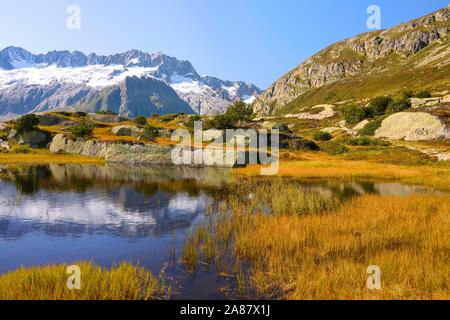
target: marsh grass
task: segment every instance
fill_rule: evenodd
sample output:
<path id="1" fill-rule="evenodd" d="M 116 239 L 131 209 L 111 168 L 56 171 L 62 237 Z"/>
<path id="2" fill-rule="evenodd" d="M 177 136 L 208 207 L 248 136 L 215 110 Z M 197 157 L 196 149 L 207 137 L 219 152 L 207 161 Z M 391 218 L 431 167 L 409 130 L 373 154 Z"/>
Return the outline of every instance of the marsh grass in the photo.
<path id="1" fill-rule="evenodd" d="M 327 206 L 317 205 L 316 195 L 307 195 L 303 198 L 294 198 L 292 182 L 286 182 L 287 187 L 263 190 L 271 193 L 265 195 L 266 200 L 285 203 L 287 207 L 276 214 L 269 214 L 256 210 L 258 206 L 256 198 L 249 203 L 242 200 L 242 195 L 237 192 L 227 195 L 222 209 L 205 225 L 200 234 L 191 235 L 195 245 L 189 249 L 198 253 L 191 254 L 191 268 L 195 263 L 195 257 L 211 256 L 218 269 L 235 275 L 240 292 L 254 292 L 254 296 L 280 299 L 450 299 L 450 195 L 414 195 L 406 197 L 384 197 L 376 195 L 366 195 L 351 199 L 339 206 L 329 197 Z M 382 271 L 382 290 L 372 291 L 367 289 L 367 268 L 371 265 L 380 266 Z"/>
<path id="2" fill-rule="evenodd" d="M 67 285 L 67 280 L 69 276 L 66 272 L 66 265 L 56 265 L 28 268 L 22 268 L 0 276 L 0 300 L 144 300 L 161 299 L 170 296 L 170 288 L 165 286 L 161 279 L 154 277 L 151 273 L 144 269 L 127 263 L 123 263 L 110 269 L 103 269 L 88 262 L 74 263 L 81 268 L 81 290 L 68 290 Z"/>

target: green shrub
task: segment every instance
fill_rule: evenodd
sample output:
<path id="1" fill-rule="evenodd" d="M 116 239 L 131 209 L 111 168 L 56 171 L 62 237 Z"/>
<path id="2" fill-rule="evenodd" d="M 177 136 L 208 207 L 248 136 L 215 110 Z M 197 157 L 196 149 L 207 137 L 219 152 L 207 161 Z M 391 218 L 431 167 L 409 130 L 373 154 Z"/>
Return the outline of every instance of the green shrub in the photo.
<path id="1" fill-rule="evenodd" d="M 93 129 L 93 127 L 89 124 L 84 122 L 70 128 L 70 131 L 73 137 L 78 138 L 88 138 L 92 137 Z"/>
<path id="2" fill-rule="evenodd" d="M 110 110 L 99 110 L 101 111 L 96 112 L 97 114 L 102 115 L 116 115 L 118 114 Z"/>
<path id="3" fill-rule="evenodd" d="M 378 130 L 381 126 L 381 124 L 386 117 L 387 116 L 383 116 L 379 117 L 369 123 L 361 130 L 359 132 L 360 135 L 370 136 L 374 136 L 377 129 Z"/>
<path id="4" fill-rule="evenodd" d="M 388 107 L 386 111 L 386 114 L 391 114 L 401 112 L 410 108 L 411 108 L 411 102 L 407 99 L 403 99 L 401 100 L 393 101 Z"/>
<path id="5" fill-rule="evenodd" d="M 344 141 L 347 145 L 354 146 L 389 146 L 390 144 L 389 142 L 380 140 L 372 139 L 366 136 L 365 136 L 357 138 Z"/>
<path id="6" fill-rule="evenodd" d="M 254 116 L 252 107 L 248 105 L 241 101 L 238 101 L 231 105 L 224 114 L 215 117 L 207 123 L 207 127 L 221 130 L 230 129 L 234 129 L 238 127 L 241 122 L 248 122 L 252 120 Z"/>
<path id="7" fill-rule="evenodd" d="M 39 124 L 39 120 L 36 115 L 32 114 L 27 114 L 16 120 L 14 127 L 17 132 L 22 133 L 28 132 L 36 130 L 36 128 Z"/>
<path id="8" fill-rule="evenodd" d="M 147 118 L 143 116 L 139 116 L 135 118 L 134 117 L 133 122 L 138 126 L 145 126 L 147 123 Z"/>
<path id="9" fill-rule="evenodd" d="M 405 90 L 403 91 L 402 91 L 401 95 L 401 99 L 403 100 L 411 98 L 414 96 L 414 92 L 411 90 Z"/>
<path id="10" fill-rule="evenodd" d="M 159 135 L 159 130 L 155 126 L 148 124 L 146 125 L 145 125 L 143 133 L 140 136 L 141 139 L 143 139 L 151 141 L 158 137 Z"/>
<path id="11" fill-rule="evenodd" d="M 362 108 L 354 106 L 344 106 L 340 108 L 340 112 L 342 116 L 348 124 L 355 124 L 360 122 L 365 119 L 366 115 L 364 108 Z"/>
<path id="12" fill-rule="evenodd" d="M 314 134 L 314 140 L 317 141 L 328 141 L 332 139 L 333 138 L 331 134 L 327 132 L 321 131 L 319 131 Z"/>
<path id="13" fill-rule="evenodd" d="M 367 108 L 369 113 L 370 112 L 372 116 L 379 116 L 384 115 L 386 111 L 389 106 L 393 101 L 391 97 L 385 97 L 381 96 L 383 97 L 377 97 L 372 100 Z"/>
<path id="14" fill-rule="evenodd" d="M 333 155 L 337 155 L 342 154 L 348 152 L 348 149 L 342 141 L 338 141 L 334 142 L 335 141 L 330 141 L 322 145 L 322 150 L 328 153 Z"/>
<path id="15" fill-rule="evenodd" d="M 192 129 L 194 128 L 195 122 L 201 121 L 201 116 L 197 115 L 192 115 L 192 117 L 191 115 L 185 125 L 187 128 Z"/>
<path id="16" fill-rule="evenodd" d="M 416 95 L 416 98 L 422 98 L 420 99 L 429 98 L 431 97 L 431 93 L 427 90 L 421 90 L 423 91 L 419 91 Z"/>
<path id="17" fill-rule="evenodd" d="M 12 148 L 12 149 L 14 153 L 21 154 L 27 154 L 31 152 L 31 150 L 29 146 L 25 145 L 17 145 Z"/>

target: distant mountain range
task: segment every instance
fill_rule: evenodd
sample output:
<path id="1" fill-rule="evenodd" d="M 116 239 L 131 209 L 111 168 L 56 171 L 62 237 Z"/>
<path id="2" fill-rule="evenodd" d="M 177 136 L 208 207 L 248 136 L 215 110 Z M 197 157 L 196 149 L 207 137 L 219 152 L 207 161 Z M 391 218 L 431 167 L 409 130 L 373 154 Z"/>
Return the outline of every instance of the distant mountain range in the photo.
<path id="1" fill-rule="evenodd" d="M 226 81 L 210 76 L 200 76 L 189 61 L 184 61 L 159 53 L 151 54 L 136 50 L 105 56 L 93 54 L 86 55 L 77 51 L 57 51 L 36 55 L 17 47 L 9 47 L 0 51 L 0 117 L 9 118 L 32 112 L 40 112 L 59 109 L 65 110 L 94 112 L 102 110 L 111 110 L 124 116 L 133 117 L 140 115 L 148 116 L 155 113 L 162 114 L 183 112 L 188 113 L 215 114 L 224 112 L 232 102 L 241 100 L 251 104 L 261 92 L 257 86 L 240 81 Z"/>
<path id="2" fill-rule="evenodd" d="M 304 108 L 319 104 L 343 102 L 357 103 L 362 100 L 381 95 L 394 95 L 406 90 L 417 90 L 443 91 L 450 90 L 450 10 L 446 8 L 390 29 L 365 33 L 334 44 L 322 50 L 279 79 L 258 98 L 254 105 L 255 110 L 260 114 L 283 114 L 294 113 Z"/>

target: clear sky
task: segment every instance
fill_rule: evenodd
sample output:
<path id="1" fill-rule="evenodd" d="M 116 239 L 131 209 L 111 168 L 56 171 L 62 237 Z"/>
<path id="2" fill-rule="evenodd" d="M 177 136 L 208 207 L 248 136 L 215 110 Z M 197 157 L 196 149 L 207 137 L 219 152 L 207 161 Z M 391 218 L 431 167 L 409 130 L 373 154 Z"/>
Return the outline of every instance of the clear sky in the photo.
<path id="1" fill-rule="evenodd" d="M 108 54 L 120 52 L 130 49 L 139 49 L 149 52 L 162 51 L 177 58 L 190 60 L 199 73 L 211 75 L 230 80 L 246 80 L 265 88 L 282 75 L 321 49 L 337 41 L 368 31 L 366 24 L 368 6 L 374 4 L 381 8 L 382 28 L 388 28 L 447 6 L 450 0 L 226 0 L 69 0 L 0 0 L 0 47 L 20 46 L 34 53 L 45 53 L 51 50 L 78 50 L 88 53 Z M 71 30 L 67 28 L 67 7 L 72 4 L 81 7 L 81 30 Z"/>

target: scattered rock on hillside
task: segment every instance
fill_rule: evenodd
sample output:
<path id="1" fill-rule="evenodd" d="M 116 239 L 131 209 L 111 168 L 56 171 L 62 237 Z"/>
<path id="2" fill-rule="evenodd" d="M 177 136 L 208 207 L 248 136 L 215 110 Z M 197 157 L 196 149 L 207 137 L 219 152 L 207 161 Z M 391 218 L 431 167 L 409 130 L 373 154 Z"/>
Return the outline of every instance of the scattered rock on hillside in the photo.
<path id="1" fill-rule="evenodd" d="M 137 127 L 138 126 L 124 125 L 120 125 L 122 126 L 117 126 L 112 129 L 112 133 L 117 136 L 129 136 L 138 137 L 142 134 L 143 130 Z"/>
<path id="2" fill-rule="evenodd" d="M 118 116 L 119 115 L 111 115 L 93 114 L 88 114 L 87 117 L 92 120 L 94 121 L 106 123 L 117 123 L 122 122 L 128 120 L 127 118 Z"/>
<path id="3" fill-rule="evenodd" d="M 364 120 L 359 123 L 354 127 L 353 128 L 352 130 L 358 132 L 363 129 L 366 125 L 370 123 L 370 121 L 366 119 Z"/>
<path id="4" fill-rule="evenodd" d="M 323 120 L 325 119 L 334 117 L 336 115 L 336 111 L 334 110 L 335 106 L 333 105 L 323 104 L 321 105 L 317 105 L 311 108 L 312 109 L 317 109 L 321 108 L 323 109 L 321 112 L 317 113 L 312 113 L 306 112 L 295 114 L 289 114 L 284 117 L 287 118 L 294 118 L 310 120 Z"/>
<path id="5" fill-rule="evenodd" d="M 411 112 L 402 112 L 393 115 L 385 119 L 382 123 L 380 128 L 376 131 L 375 136 L 377 138 L 386 138 L 390 140 L 422 141 L 440 139 L 450 139 L 450 128 L 437 117 L 428 113 L 418 112 L 415 113 Z"/>
<path id="6" fill-rule="evenodd" d="M 0 140 L 0 149 L 5 149 L 9 150 L 10 149 L 9 144 L 1 139 Z"/>

